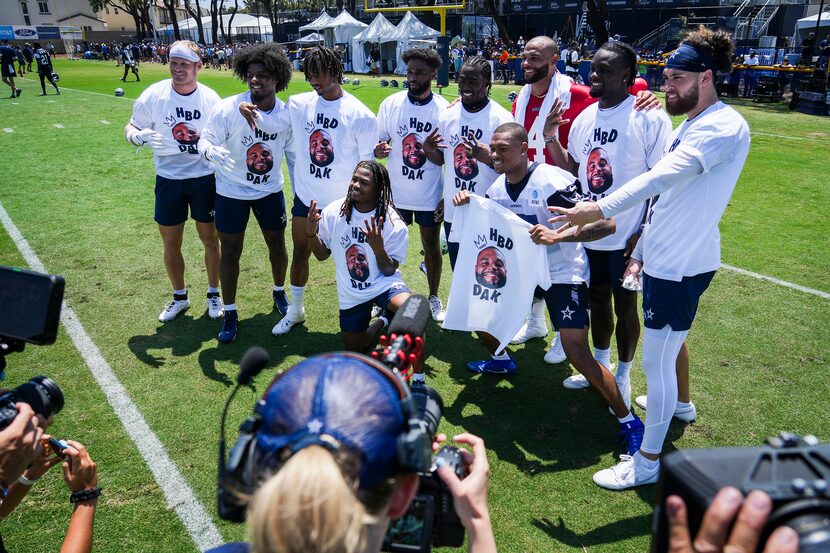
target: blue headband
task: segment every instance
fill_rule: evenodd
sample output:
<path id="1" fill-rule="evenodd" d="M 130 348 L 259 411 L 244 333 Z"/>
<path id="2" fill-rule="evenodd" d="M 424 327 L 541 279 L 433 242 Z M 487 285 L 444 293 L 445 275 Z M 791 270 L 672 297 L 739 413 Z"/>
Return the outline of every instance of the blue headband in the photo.
<path id="1" fill-rule="evenodd" d="M 699 73 L 709 69 L 714 73 L 717 73 L 717 67 L 713 58 L 704 52 L 685 42 L 679 46 L 666 62 L 665 68 Z"/>

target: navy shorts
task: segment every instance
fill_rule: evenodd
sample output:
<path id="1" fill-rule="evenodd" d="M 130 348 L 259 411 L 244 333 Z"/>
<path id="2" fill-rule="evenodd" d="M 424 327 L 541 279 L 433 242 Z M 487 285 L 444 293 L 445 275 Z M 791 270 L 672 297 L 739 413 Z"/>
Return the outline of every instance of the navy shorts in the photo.
<path id="1" fill-rule="evenodd" d="M 364 332 L 370 325 L 372 306 L 376 305 L 385 310 L 393 297 L 402 293 L 411 293 L 411 290 L 402 282 L 395 284 L 389 289 L 370 300 L 347 309 L 339 311 L 339 319 L 341 331 L 346 332 L 357 333 Z"/>
<path id="2" fill-rule="evenodd" d="M 545 294 L 545 300 L 553 326 L 557 330 L 564 328 L 582 329 L 589 326 L 588 310 L 589 304 L 588 288 L 585 283 L 579 284 L 552 284 Z"/>
<path id="3" fill-rule="evenodd" d="M 708 288 L 716 271 L 712 271 L 693 276 L 685 277 L 680 282 L 651 277 L 644 273 L 643 278 L 643 305 L 644 327 L 659 330 L 668 325 L 675 331 L 684 331 L 689 330 L 695 317 L 701 295 Z"/>
<path id="4" fill-rule="evenodd" d="M 398 208 L 397 211 L 401 218 L 407 226 L 411 225 L 413 221 L 422 227 L 426 227 L 430 228 L 438 226 L 440 223 L 435 221 L 435 211 L 421 211 L 402 209 Z"/>
<path id="5" fill-rule="evenodd" d="M 606 251 L 596 250 L 592 250 L 586 247 L 585 249 L 589 264 L 590 274 L 590 286 L 597 285 L 601 286 L 610 284 L 612 288 L 616 293 L 622 290 L 626 292 L 631 292 L 622 288 L 622 280 L 629 260 L 623 256 L 625 249 Z"/>
<path id="6" fill-rule="evenodd" d="M 168 179 L 157 175 L 155 189 L 155 220 L 159 225 L 168 226 L 175 226 L 187 221 L 189 206 L 191 218 L 199 222 L 206 223 L 214 223 L 215 183 L 214 174 L 188 179 Z"/>
<path id="7" fill-rule="evenodd" d="M 308 218 L 309 206 L 305 205 L 295 194 L 293 201 L 291 212 L 292 217 Z M 325 206 L 317 205 L 317 212 L 320 213 Z"/>
<path id="8" fill-rule="evenodd" d="M 454 271 L 455 266 L 460 246 L 458 242 L 453 242 L 449 240 L 450 232 L 451 234 L 452 223 L 444 221 L 443 225 L 444 227 L 445 235 L 447 238 L 447 249 L 449 257 L 452 270 Z"/>
<path id="9" fill-rule="evenodd" d="M 13 64 L 2 64 L 2 69 L 1 73 L 3 78 L 15 77 L 16 75 Z"/>
<path id="10" fill-rule="evenodd" d="M 245 232 L 251 210 L 257 220 L 261 229 L 267 231 L 284 230 L 286 226 L 286 210 L 284 194 L 280 191 L 255 200 L 244 200 L 231 198 L 216 194 L 215 209 L 216 226 L 218 231 L 227 234 L 241 233 Z"/>

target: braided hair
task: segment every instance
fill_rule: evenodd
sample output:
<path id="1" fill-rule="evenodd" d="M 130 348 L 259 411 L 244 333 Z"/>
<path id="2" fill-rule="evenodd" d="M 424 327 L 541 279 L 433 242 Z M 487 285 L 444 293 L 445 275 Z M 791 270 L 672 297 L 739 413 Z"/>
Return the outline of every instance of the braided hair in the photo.
<path id="1" fill-rule="evenodd" d="M 487 84 L 488 94 L 492 85 L 492 69 L 490 63 L 482 56 L 475 55 L 468 58 L 463 62 L 462 68 L 465 66 L 469 66 L 481 72 Z"/>
<path id="2" fill-rule="evenodd" d="M 364 168 L 370 171 L 372 179 L 375 185 L 378 202 L 375 211 L 375 220 L 378 221 L 382 216 L 386 221 L 388 210 L 395 210 L 392 194 L 391 183 L 388 171 L 385 166 L 375 161 L 369 161 L 365 160 L 359 162 L 355 169 L 355 173 L 359 168 Z M 345 217 L 347 223 L 350 223 L 353 209 L 353 203 L 348 194 L 341 208 L 340 215 Z"/>
<path id="3" fill-rule="evenodd" d="M 617 41 L 613 42 L 606 42 L 598 49 L 610 52 L 622 58 L 629 70 L 629 74 L 627 86 L 632 86 L 638 74 L 638 69 L 637 56 L 633 48 L 629 45 L 622 42 Z"/>
<path id="4" fill-rule="evenodd" d="M 342 82 L 343 74 L 343 66 L 338 53 L 333 49 L 323 46 L 318 46 L 311 49 L 304 59 L 304 73 L 307 81 L 311 77 L 315 76 L 328 75 L 338 83 Z"/>

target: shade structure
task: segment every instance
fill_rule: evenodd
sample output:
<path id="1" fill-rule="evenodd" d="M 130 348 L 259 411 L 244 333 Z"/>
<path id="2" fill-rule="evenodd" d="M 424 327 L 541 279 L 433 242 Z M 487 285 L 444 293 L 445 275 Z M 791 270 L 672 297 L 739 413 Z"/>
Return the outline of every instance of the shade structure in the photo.
<path id="1" fill-rule="evenodd" d="M 221 26 L 226 29 L 230 23 L 230 33 L 235 38 L 241 36 L 246 40 L 268 42 L 273 41 L 273 33 L 270 21 L 264 16 L 257 17 L 247 14 L 238 13 L 232 17 L 228 14 L 220 14 Z M 178 22 L 180 33 L 183 39 L 198 41 L 198 27 L 195 17 Z M 203 16 L 201 20 L 206 38 L 210 42 L 211 26 L 211 16 Z M 160 29 L 163 34 L 172 36 L 173 26 L 169 25 Z"/>
<path id="2" fill-rule="evenodd" d="M 324 42 L 324 36 L 318 33 L 312 33 L 303 37 L 302 37 L 295 42 L 301 44 L 316 44 Z"/>
<path id="3" fill-rule="evenodd" d="M 800 46 L 801 42 L 808 37 L 810 32 L 814 32 L 816 27 L 817 20 L 819 19 L 819 14 L 803 18 L 796 21 L 794 31 L 795 42 L 792 46 Z M 819 22 L 819 34 L 816 38 L 817 43 L 821 41 L 824 37 L 823 33 L 828 31 L 830 27 L 830 12 L 826 11 L 820 14 L 821 18 Z M 814 51 L 817 56 L 817 49 Z"/>
<path id="4" fill-rule="evenodd" d="M 308 24 L 299 27 L 299 32 L 310 31 L 308 30 L 317 32 L 324 28 L 333 18 L 323 9 L 320 14 L 315 20 Z"/>
<path id="5" fill-rule="evenodd" d="M 326 46 L 332 47 L 336 44 L 341 43 L 349 43 L 352 38 L 368 27 L 368 25 L 359 21 L 352 16 L 344 9 L 339 15 L 323 26 L 320 30 L 325 37 Z"/>
<path id="6" fill-rule="evenodd" d="M 351 47 L 353 71 L 357 73 L 368 73 L 370 68 L 367 62 L 371 50 L 375 45 L 379 48 L 382 60 L 395 60 L 396 50 L 396 42 L 388 37 L 393 34 L 396 28 L 382 13 L 378 13 L 369 26 L 351 39 Z"/>
<path id="7" fill-rule="evenodd" d="M 395 73 L 402 75 L 406 74 L 406 66 L 403 62 L 402 57 L 403 52 L 412 47 L 423 47 L 429 44 L 429 41 L 440 36 L 440 32 L 431 28 L 422 22 L 411 12 L 407 12 L 392 34 L 388 38 L 392 41 L 396 42 L 396 56 L 397 62 Z"/>

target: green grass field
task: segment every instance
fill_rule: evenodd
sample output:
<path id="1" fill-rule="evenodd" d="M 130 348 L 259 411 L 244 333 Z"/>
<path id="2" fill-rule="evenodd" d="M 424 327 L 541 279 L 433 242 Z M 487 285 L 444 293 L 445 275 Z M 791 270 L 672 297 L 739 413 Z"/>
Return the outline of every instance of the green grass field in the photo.
<path id="1" fill-rule="evenodd" d="M 202 302 L 206 282 L 196 230 L 189 224 L 184 247 L 193 306 L 186 314 L 163 326 L 156 319 L 170 293 L 153 213 L 153 165 L 151 156 L 128 145 L 121 135 L 135 99 L 148 84 L 166 77 L 164 66 L 142 65 L 142 82 L 122 84 L 114 64 L 58 60 L 63 95 L 38 97 L 40 83 L 24 78 L 19 100 L 0 99 L 0 145 L 5 159 L 0 177 L 0 202 L 49 271 L 66 277 L 66 300 L 227 540 L 244 539 L 244 527 L 221 522 L 214 514 L 218 422 L 243 352 L 253 344 L 266 347 L 274 364 L 255 380 L 255 389 L 241 391 L 229 414 L 232 435 L 276 371 L 315 353 L 340 349 L 333 264 L 313 261 L 306 301 L 308 322 L 280 340 L 269 333 L 278 316 L 271 311 L 270 270 L 263 241 L 252 224 L 242 260 L 239 291 L 240 333 L 236 343 L 220 347 L 215 338 L 222 323 L 208 319 Z M 611 465 L 620 452 L 615 446 L 616 423 L 595 393 L 564 390 L 560 381 L 571 373 L 566 364 L 550 366 L 541 362 L 547 343 L 538 339 L 513 349 L 521 369 L 513 378 L 472 377 L 463 364 L 486 353 L 470 334 L 441 331 L 431 323 L 428 339 L 428 382 L 439 390 L 447 406 L 441 430 L 450 435 L 464 429 L 485 437 L 491 466 L 490 506 L 499 549 L 506 552 L 646 551 L 655 487 L 622 493 L 603 491 L 591 482 L 593 472 Z M 759 444 L 782 429 L 829 439 L 830 300 L 722 270 L 704 296 L 689 342 L 692 354 L 691 387 L 700 418 L 690 426 L 672 423 L 666 449 Z M 827 292 L 830 181 L 824 172 L 830 124 L 826 119 L 793 113 L 781 107 L 737 102 L 753 133 L 750 157 L 721 226 L 724 263 Z M 54 377 L 65 393 L 67 403 L 50 430 L 54 435 L 85 442 L 98 465 L 101 488 L 93 550 L 103 552 L 190 552 L 196 547 L 63 328 L 57 343 L 10 356 L 6 386 L 13 387 L 40 373 Z M 71 506 L 58 469 L 38 482 L 21 507 L 0 525 L 8 549 L 34 553 L 55 551 L 66 530 Z M 391 90 L 380 87 L 377 80 L 360 75 L 361 85 L 346 87 L 375 111 Z M 404 278 L 416 292 L 427 293 L 426 281 L 418 269 L 420 243 L 413 232 Z M 227 72 L 204 70 L 200 79 L 224 97 L 246 89 Z M 0 229 L 0 265 L 26 265 L 9 235 Z M 634 395 L 645 393 L 645 378 L 636 362 L 632 375 Z M 507 107 L 507 93 L 519 87 L 495 85 L 492 96 Z M 286 95 L 310 89 L 298 73 Z M 441 293 L 446 301 L 450 277 L 447 263 Z M 127 91 L 123 99 L 112 95 L 118 85 Z"/>

